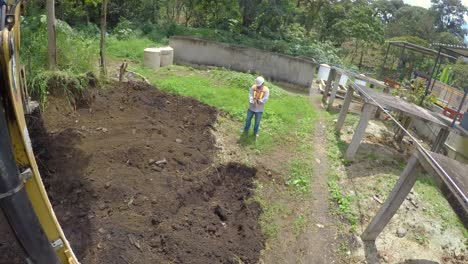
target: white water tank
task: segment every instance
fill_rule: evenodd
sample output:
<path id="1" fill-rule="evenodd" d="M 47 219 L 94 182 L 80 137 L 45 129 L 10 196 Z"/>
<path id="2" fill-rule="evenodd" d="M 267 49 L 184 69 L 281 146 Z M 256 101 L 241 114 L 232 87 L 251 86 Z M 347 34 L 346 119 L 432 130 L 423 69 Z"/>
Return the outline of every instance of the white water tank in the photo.
<path id="1" fill-rule="evenodd" d="M 327 80 L 329 76 L 331 68 L 329 65 L 325 64 L 321 64 L 319 68 L 319 70 L 317 79 L 318 81 L 323 80 Z"/>
<path id="2" fill-rule="evenodd" d="M 346 86 L 348 80 L 348 76 L 343 74 L 342 73 L 339 83 L 339 85 L 344 86 Z"/>
<path id="3" fill-rule="evenodd" d="M 169 47 L 162 47 L 160 48 L 161 54 L 161 67 L 168 66 L 173 64 L 174 52 L 173 48 L 168 46 Z"/>
<path id="4" fill-rule="evenodd" d="M 146 67 L 155 68 L 159 68 L 161 65 L 161 52 L 159 48 L 146 48 L 144 51 L 144 64 Z"/>

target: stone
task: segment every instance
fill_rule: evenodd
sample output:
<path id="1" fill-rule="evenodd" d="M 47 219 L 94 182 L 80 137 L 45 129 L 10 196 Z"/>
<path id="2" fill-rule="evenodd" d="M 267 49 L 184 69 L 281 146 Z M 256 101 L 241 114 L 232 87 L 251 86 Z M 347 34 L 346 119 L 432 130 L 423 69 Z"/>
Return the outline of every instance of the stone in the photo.
<path id="1" fill-rule="evenodd" d="M 402 238 L 406 236 L 407 232 L 407 230 L 401 227 L 400 226 L 397 230 L 396 235 L 397 233 L 397 237 Z"/>
<path id="2" fill-rule="evenodd" d="M 107 133 L 109 131 L 107 130 L 109 129 L 105 128 L 100 129 L 103 131 L 101 132 Z"/>
<path id="3" fill-rule="evenodd" d="M 104 228 L 100 228 L 99 227 L 98 232 L 102 234 L 106 233 L 105 229 Z"/>
<path id="4" fill-rule="evenodd" d="M 107 206 L 109 205 L 107 205 L 103 203 L 101 205 L 100 203 L 98 207 L 100 210 L 104 210 L 109 207 Z"/>
<path id="5" fill-rule="evenodd" d="M 176 141 L 176 143 L 180 143 L 179 144 L 183 142 L 182 139 L 177 138 Z"/>
<path id="6" fill-rule="evenodd" d="M 165 158 L 161 160 L 155 162 L 155 164 L 159 166 L 160 165 L 166 164 L 167 162 L 167 161 Z"/>
<path id="7" fill-rule="evenodd" d="M 156 162 L 154 159 L 149 159 L 148 163 L 149 161 L 149 164 L 152 164 Z"/>

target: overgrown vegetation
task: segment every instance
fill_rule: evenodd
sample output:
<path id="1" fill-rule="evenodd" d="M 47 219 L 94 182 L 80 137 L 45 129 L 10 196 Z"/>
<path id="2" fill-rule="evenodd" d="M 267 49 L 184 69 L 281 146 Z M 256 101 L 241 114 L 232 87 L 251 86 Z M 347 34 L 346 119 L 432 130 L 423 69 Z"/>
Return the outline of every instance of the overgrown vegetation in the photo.
<path id="1" fill-rule="evenodd" d="M 97 39 L 93 38 L 88 38 L 62 21 L 57 21 L 57 42 L 58 64 L 60 71 L 48 71 L 47 48 L 47 36 L 46 19 L 45 15 L 24 17 L 22 21 L 21 61 L 26 67 L 28 74 L 27 80 L 30 94 L 40 99 L 43 104 L 45 102 L 47 94 L 57 87 L 60 89 L 72 89 L 65 94 L 71 94 L 77 91 L 82 91 L 87 88 L 86 73 L 96 71 L 98 59 L 97 53 L 98 49 Z"/>

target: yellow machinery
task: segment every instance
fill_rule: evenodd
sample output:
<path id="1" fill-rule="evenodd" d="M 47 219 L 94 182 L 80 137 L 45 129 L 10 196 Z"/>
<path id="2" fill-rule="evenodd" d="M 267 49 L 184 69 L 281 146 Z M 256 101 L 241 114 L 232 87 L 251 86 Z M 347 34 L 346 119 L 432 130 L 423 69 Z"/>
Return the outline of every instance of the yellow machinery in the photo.
<path id="1" fill-rule="evenodd" d="M 22 0 L 10 1 L 0 0 L 1 7 L 0 34 L 1 45 L 0 54 L 0 179 L 0 206 L 16 236 L 18 242 L 23 249 L 27 258 L 27 263 L 42 264 L 75 264 L 79 263 L 66 239 L 53 210 L 40 176 L 33 151 L 25 120 L 25 111 L 28 111 L 28 98 L 24 71 L 19 63 L 20 37 L 20 14 L 22 7 Z"/>

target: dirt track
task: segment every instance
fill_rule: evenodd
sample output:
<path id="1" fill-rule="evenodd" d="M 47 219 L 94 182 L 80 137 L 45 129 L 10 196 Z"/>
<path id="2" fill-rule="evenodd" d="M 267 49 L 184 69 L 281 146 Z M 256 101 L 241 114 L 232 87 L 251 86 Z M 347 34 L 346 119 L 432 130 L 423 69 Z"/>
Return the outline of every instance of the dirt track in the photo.
<path id="1" fill-rule="evenodd" d="M 256 202 L 245 202 L 251 195 L 252 181 L 256 176 L 256 170 L 237 164 L 230 164 L 217 168 L 212 167 L 212 159 L 215 149 L 211 130 L 217 115 L 217 111 L 194 100 L 164 93 L 142 84 L 132 84 L 94 93 L 91 104 L 80 108 L 75 112 L 70 110 L 65 101 L 51 98 L 43 119 L 33 118 L 30 123 L 30 131 L 42 174 L 56 213 L 72 246 L 83 263 L 238 263 L 239 259 L 246 263 L 257 263 L 264 240 L 257 219 L 262 210 Z M 0 259 L 1 263 L 12 264 L 11 260 Z M 8 252 L 8 247 L 1 249 Z"/>

